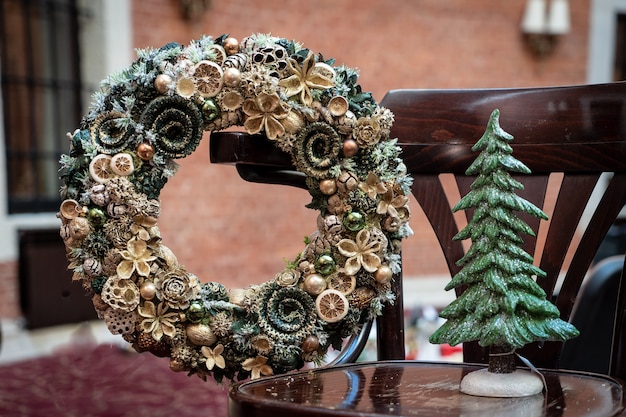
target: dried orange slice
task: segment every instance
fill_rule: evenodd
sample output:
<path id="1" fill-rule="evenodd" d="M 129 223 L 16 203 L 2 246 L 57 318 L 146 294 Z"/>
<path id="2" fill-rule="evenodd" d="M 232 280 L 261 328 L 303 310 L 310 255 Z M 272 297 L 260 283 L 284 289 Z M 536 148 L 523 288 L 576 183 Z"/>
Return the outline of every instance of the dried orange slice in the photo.
<path id="1" fill-rule="evenodd" d="M 328 288 L 337 290 L 338 291 L 345 295 L 349 294 L 355 289 L 356 285 L 356 277 L 352 275 L 348 275 L 340 272 L 332 275 L 329 279 Z"/>
<path id="2" fill-rule="evenodd" d="M 113 174 L 110 169 L 110 163 L 112 156 L 104 154 L 99 154 L 92 159 L 89 166 L 89 172 L 91 176 L 96 182 L 103 183 L 107 181 L 112 178 Z"/>
<path id="3" fill-rule="evenodd" d="M 227 54 L 225 50 L 222 46 L 215 44 L 209 48 L 212 54 L 214 54 L 214 57 L 209 59 L 214 62 L 222 66 L 227 57 Z"/>
<path id="4" fill-rule="evenodd" d="M 203 97 L 215 97 L 220 91 L 223 84 L 223 70 L 219 65 L 211 61 L 205 60 L 197 63 L 194 68 L 193 76 L 194 76 L 197 89 Z"/>
<path id="5" fill-rule="evenodd" d="M 111 158 L 110 163 L 110 167 L 111 171 L 116 174 L 122 176 L 126 176 L 132 174 L 134 170 L 134 165 L 132 156 L 130 154 L 122 152 L 115 155 Z"/>
<path id="6" fill-rule="evenodd" d="M 319 317 L 329 323 L 338 322 L 346 316 L 349 308 L 349 303 L 346 297 L 339 291 L 332 289 L 327 289 L 320 294 L 316 299 L 316 309 Z"/>

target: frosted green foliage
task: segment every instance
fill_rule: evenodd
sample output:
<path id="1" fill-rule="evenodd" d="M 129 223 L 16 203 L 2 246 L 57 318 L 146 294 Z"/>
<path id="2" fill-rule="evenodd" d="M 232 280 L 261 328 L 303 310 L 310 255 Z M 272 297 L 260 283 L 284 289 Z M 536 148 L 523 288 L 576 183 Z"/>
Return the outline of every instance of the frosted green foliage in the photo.
<path id="1" fill-rule="evenodd" d="M 469 192 L 453 208 L 453 212 L 473 208 L 474 213 L 467 226 L 455 236 L 454 240 L 471 239 L 471 245 L 467 252 L 457 263 L 462 268 L 445 287 L 447 291 L 464 285 L 467 289 L 439 314 L 447 320 L 430 338 L 431 343 L 445 343 L 456 345 L 463 342 L 478 341 L 481 346 L 508 346 L 518 348 L 535 341 L 565 340 L 579 335 L 574 326 L 560 319 L 558 309 L 546 299 L 546 294 L 535 281 L 534 277 L 545 277 L 545 272 L 533 265 L 533 257 L 521 248 L 523 234 L 534 236 L 534 231 L 514 213 L 523 212 L 541 219 L 547 219 L 546 214 L 533 204 L 516 195 L 514 191 L 523 189 L 523 185 L 510 176 L 510 172 L 530 173 L 530 169 L 512 156 L 513 150 L 509 143 L 514 138 L 499 126 L 499 111 L 494 109 L 485 132 L 471 150 L 482 151 L 466 171 L 466 175 L 477 175 Z"/>

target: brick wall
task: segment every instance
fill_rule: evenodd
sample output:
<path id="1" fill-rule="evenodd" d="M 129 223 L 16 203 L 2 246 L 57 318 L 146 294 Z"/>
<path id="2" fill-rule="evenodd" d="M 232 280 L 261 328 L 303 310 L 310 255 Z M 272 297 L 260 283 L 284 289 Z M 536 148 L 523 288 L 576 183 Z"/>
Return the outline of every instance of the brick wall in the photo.
<path id="1" fill-rule="evenodd" d="M 16 318 L 20 316 L 19 301 L 19 292 L 17 266 L 17 261 L 11 262 L 0 262 L 0 317 L 5 318 Z"/>
<path id="2" fill-rule="evenodd" d="M 170 41 L 176 41 L 184 44 L 205 34 L 217 37 L 225 32 L 240 39 L 252 33 L 268 33 L 296 40 L 315 51 L 336 59 L 337 63 L 361 69 L 360 84 L 380 101 L 387 90 L 398 88 L 450 88 L 511 87 L 584 83 L 586 76 L 589 0 L 570 1 L 572 32 L 561 39 L 554 54 L 542 62 L 536 60 L 526 50 L 518 28 L 526 0 L 423 0 L 419 1 L 345 0 L 290 1 L 268 0 L 257 2 L 241 0 L 211 1 L 211 7 L 198 19 L 192 22 L 181 19 L 180 0 L 142 0 L 133 2 L 133 47 L 158 47 Z M 302 238 L 314 229 L 316 213 L 303 207 L 310 199 L 305 191 L 276 186 L 246 183 L 238 177 L 233 167 L 208 165 L 208 134 L 195 153 L 181 162 L 181 170 L 165 189 L 162 196 L 164 211 L 159 223 L 166 244 L 172 248 L 182 262 L 205 281 L 217 280 L 232 288 L 265 281 L 282 268 L 284 258 L 293 258 L 303 247 Z M 405 243 L 405 275 L 410 276 L 427 276 L 445 273 L 446 269 L 433 234 L 417 205 L 413 204 L 412 226 L 417 233 Z M 16 262 L 0 262 L 0 318 L 14 318 L 20 315 Z"/>
<path id="3" fill-rule="evenodd" d="M 226 32 L 240 39 L 252 33 L 267 33 L 296 40 L 315 51 L 336 59 L 336 63 L 361 69 L 360 84 L 380 101 L 387 90 L 398 88 L 448 88 L 511 87 L 584 83 L 586 72 L 589 0 L 571 2 L 572 31 L 560 41 L 554 54 L 540 63 L 526 49 L 518 28 L 526 0 L 452 0 L 392 1 L 368 0 L 321 0 L 306 2 L 267 0 L 260 2 L 238 0 L 212 1 L 209 9 L 195 23 L 182 20 L 177 0 L 143 0 L 133 2 L 134 46 L 139 48 L 148 46 L 157 47 L 173 40 L 184 44 L 204 34 L 216 37 Z M 208 165 L 208 134 L 204 142 L 194 154 L 181 162 L 182 169 L 166 187 L 162 195 L 163 209 L 160 226 L 165 243 L 176 253 L 180 261 L 204 281 L 217 280 L 230 287 L 239 287 L 268 280 L 283 266 L 283 258 L 291 258 L 303 248 L 302 237 L 314 230 L 316 213 L 303 207 L 310 199 L 305 191 L 270 185 L 248 184 L 240 180 L 232 167 Z M 416 232 L 405 244 L 405 275 L 424 276 L 446 273 L 445 264 L 437 249 L 433 233 L 414 204 L 412 225 Z"/>

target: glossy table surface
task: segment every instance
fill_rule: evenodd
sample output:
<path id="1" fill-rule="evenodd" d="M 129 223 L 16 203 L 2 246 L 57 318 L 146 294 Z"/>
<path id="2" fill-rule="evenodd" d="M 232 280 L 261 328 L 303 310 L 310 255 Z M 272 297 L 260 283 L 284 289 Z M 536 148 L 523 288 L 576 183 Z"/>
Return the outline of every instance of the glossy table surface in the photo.
<path id="1" fill-rule="evenodd" d="M 460 393 L 459 387 L 462 377 L 469 372 L 480 369 L 481 365 L 402 361 L 387 361 L 355 364 L 324 368 L 313 371 L 303 371 L 246 382 L 231 387 L 229 402 L 229 413 L 231 417 L 280 416 L 375 416 L 379 415 L 422 416 L 599 416 L 624 415 L 623 385 L 620 381 L 601 375 L 568 371 L 543 371 L 547 389 L 541 394 L 529 397 L 513 398 L 500 398 L 478 397 Z"/>

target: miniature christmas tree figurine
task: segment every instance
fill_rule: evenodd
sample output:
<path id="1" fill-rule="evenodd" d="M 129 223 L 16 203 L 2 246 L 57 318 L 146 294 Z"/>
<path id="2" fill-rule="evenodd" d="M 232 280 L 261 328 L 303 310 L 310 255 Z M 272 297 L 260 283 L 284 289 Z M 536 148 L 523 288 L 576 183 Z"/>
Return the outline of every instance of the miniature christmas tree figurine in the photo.
<path id="1" fill-rule="evenodd" d="M 523 234 L 534 236 L 534 231 L 514 213 L 521 212 L 546 220 L 546 214 L 533 204 L 515 194 L 524 185 L 512 178 L 509 172 L 530 173 L 530 169 L 512 156 L 512 148 L 509 143 L 514 138 L 499 126 L 499 110 L 493 110 L 486 131 L 471 150 L 482 152 L 466 171 L 466 175 L 477 175 L 470 192 L 459 201 L 452 211 L 474 208 L 474 213 L 467 226 L 455 236 L 455 240 L 471 239 L 471 246 L 457 264 L 463 267 L 446 286 L 446 290 L 466 285 L 466 290 L 439 314 L 447 320 L 430 338 L 431 343 L 445 343 L 456 345 L 462 342 L 477 341 L 482 346 L 490 346 L 489 369 L 479 372 L 492 379 L 483 387 L 475 387 L 475 373 L 469 374 L 461 384 L 461 391 L 471 394 L 490 396 L 516 396 L 531 395 L 541 392 L 543 386 L 540 380 L 527 382 L 531 384 L 519 393 L 511 392 L 506 374 L 523 374 L 522 379 L 535 379 L 533 374 L 516 370 L 514 351 L 533 341 L 563 341 L 579 335 L 575 327 L 559 318 L 559 310 L 546 299 L 546 294 L 534 280 L 535 276 L 545 276 L 545 272 L 533 265 L 533 257 L 521 248 Z"/>

